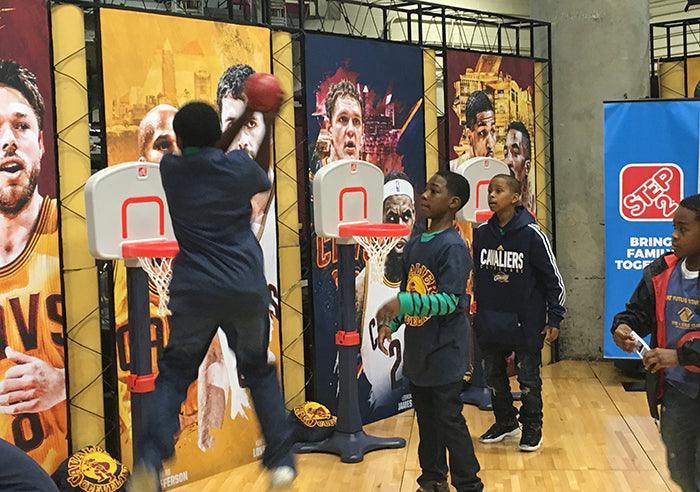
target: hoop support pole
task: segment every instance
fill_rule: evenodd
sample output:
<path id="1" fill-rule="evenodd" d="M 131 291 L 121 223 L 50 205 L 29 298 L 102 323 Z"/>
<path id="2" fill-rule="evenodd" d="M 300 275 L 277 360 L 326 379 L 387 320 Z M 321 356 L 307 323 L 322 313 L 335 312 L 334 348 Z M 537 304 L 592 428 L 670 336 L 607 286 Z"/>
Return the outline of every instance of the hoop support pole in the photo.
<path id="1" fill-rule="evenodd" d="M 331 436 L 319 442 L 303 443 L 295 443 L 294 449 L 297 453 L 328 452 L 339 455 L 343 462 L 353 463 L 362 462 L 365 453 L 373 450 L 404 447 L 406 443 L 402 437 L 384 438 L 367 435 L 363 430 L 358 400 L 357 375 L 357 358 L 359 354 L 359 334 L 354 328 L 354 300 L 355 296 L 354 253 L 354 244 L 338 244 L 339 265 L 338 271 L 339 309 L 339 328 L 335 335 L 338 353 L 338 404 L 336 428 Z"/>

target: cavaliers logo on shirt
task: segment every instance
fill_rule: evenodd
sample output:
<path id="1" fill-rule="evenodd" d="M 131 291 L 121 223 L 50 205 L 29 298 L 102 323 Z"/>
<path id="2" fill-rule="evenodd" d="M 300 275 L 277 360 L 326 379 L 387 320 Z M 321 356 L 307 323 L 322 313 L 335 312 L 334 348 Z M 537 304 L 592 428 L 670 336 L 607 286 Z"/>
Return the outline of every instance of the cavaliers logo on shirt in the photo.
<path id="1" fill-rule="evenodd" d="M 407 279 L 406 291 L 412 293 L 417 293 L 422 295 L 437 294 L 437 286 L 435 277 L 431 271 L 425 266 L 419 263 L 411 264 L 408 274 Z M 404 318 L 405 323 L 410 326 L 422 326 L 431 316 L 413 316 L 405 315 Z"/>
<path id="2" fill-rule="evenodd" d="M 507 251 L 500 245 L 496 250 L 483 248 L 480 252 L 479 259 L 481 268 L 486 269 L 498 269 L 502 270 L 521 271 L 524 267 L 524 253 L 519 251 Z"/>
<path id="3" fill-rule="evenodd" d="M 509 274 L 506 273 L 502 271 L 499 271 L 499 272 L 495 274 L 493 278 L 495 282 L 502 283 L 508 283 L 509 281 Z"/>

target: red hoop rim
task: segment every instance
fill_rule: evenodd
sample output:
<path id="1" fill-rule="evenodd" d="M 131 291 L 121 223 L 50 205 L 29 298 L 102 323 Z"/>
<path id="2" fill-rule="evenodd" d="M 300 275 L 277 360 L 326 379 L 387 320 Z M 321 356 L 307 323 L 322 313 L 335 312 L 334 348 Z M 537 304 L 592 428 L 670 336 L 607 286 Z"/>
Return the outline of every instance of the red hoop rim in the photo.
<path id="1" fill-rule="evenodd" d="M 392 223 L 374 223 L 361 222 L 357 223 L 347 223 L 339 224 L 338 229 L 339 236 L 355 236 L 378 237 L 399 237 L 404 236 L 410 233 L 410 229 L 407 225 Z"/>
<path id="2" fill-rule="evenodd" d="M 179 247 L 177 241 L 161 240 L 152 240 L 148 241 L 140 241 L 126 242 L 121 245 L 122 255 L 125 258 L 135 258 L 139 257 L 158 258 L 173 258 L 179 251 Z"/>
<path id="3" fill-rule="evenodd" d="M 485 222 L 489 220 L 492 216 L 494 212 L 490 210 L 477 210 L 475 213 L 475 218 L 477 222 Z"/>

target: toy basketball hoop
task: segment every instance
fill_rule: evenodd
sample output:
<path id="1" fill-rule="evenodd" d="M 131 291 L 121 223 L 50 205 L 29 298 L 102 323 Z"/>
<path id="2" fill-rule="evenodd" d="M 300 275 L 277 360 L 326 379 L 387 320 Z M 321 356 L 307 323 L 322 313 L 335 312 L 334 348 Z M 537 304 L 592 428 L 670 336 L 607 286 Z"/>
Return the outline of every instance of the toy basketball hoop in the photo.
<path id="1" fill-rule="evenodd" d="M 179 250 L 177 241 L 159 240 L 147 241 L 127 242 L 122 244 L 121 248 L 124 259 L 137 258 L 141 267 L 148 275 L 153 284 L 155 285 L 159 296 L 159 303 L 157 312 L 159 316 L 164 316 L 170 314 L 168 307 L 169 297 L 169 286 L 172 274 L 172 260 Z"/>
<path id="2" fill-rule="evenodd" d="M 369 281 L 372 283 L 381 283 L 384 275 L 384 267 L 388 253 L 394 248 L 401 238 L 409 234 L 410 230 L 408 226 L 402 224 L 390 223 L 377 223 L 359 222 L 357 223 L 344 223 L 338 225 L 338 232 L 340 236 L 352 236 L 358 244 L 362 246 L 369 256 L 368 265 L 370 274 Z"/>
<path id="3" fill-rule="evenodd" d="M 489 157 L 474 157 L 465 161 L 457 167 L 456 172 L 466 178 L 469 183 L 471 192 L 470 197 L 466 204 L 457 212 L 457 220 L 464 222 L 479 223 L 486 221 L 491 217 L 492 213 L 488 206 L 488 188 L 490 181 L 495 175 L 502 174 L 510 174 L 509 167 L 503 162 L 497 159 Z"/>

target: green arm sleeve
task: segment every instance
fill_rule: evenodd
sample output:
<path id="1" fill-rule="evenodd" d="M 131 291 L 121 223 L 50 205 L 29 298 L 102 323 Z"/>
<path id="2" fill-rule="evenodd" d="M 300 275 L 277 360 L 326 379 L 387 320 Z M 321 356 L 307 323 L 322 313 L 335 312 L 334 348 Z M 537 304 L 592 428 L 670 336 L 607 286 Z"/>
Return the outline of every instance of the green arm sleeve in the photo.
<path id="1" fill-rule="evenodd" d="M 399 316 L 406 315 L 417 316 L 445 315 L 454 312 L 458 304 L 459 299 L 457 295 L 446 293 L 440 293 L 425 295 L 414 293 L 404 292 L 400 292 L 398 296 L 400 304 Z"/>
<path id="2" fill-rule="evenodd" d="M 398 316 L 391 320 L 389 326 L 392 333 L 396 332 L 400 326 L 402 322 L 402 316 Z"/>

